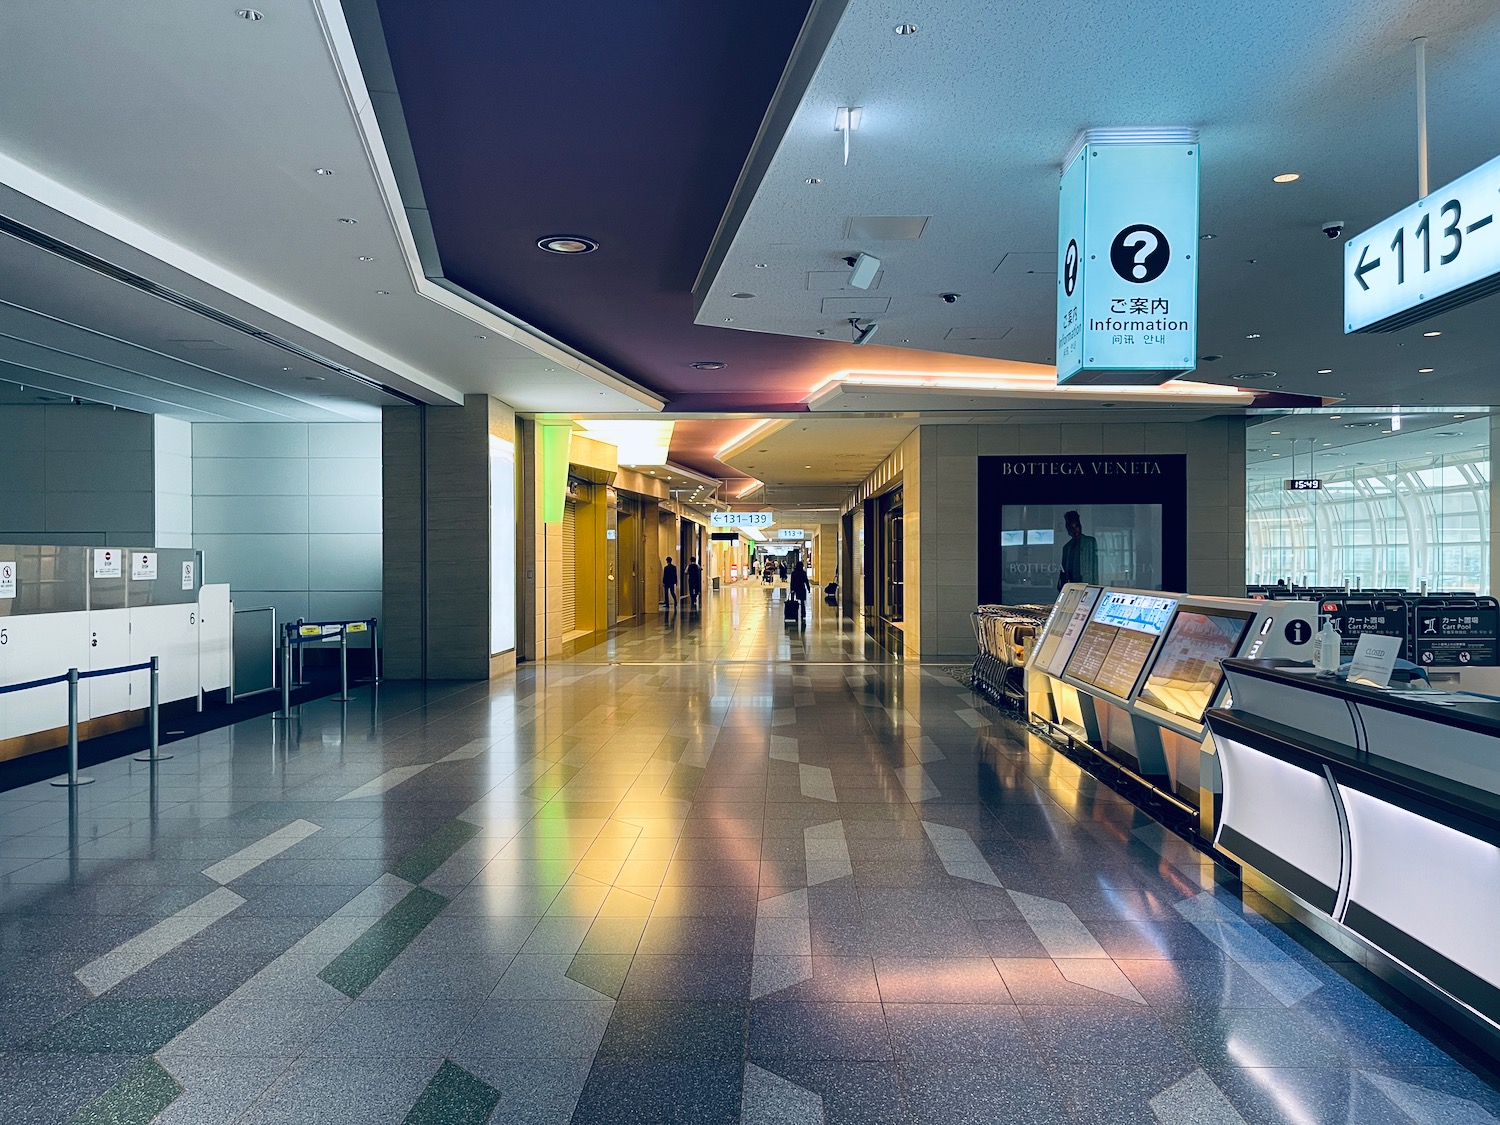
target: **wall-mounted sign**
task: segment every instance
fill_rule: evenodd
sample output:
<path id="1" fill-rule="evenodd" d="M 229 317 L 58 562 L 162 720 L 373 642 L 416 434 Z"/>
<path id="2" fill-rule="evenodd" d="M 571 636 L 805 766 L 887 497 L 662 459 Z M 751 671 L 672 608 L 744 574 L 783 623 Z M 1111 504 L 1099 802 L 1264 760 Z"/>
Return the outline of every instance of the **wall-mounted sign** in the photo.
<path id="1" fill-rule="evenodd" d="M 1293 478 L 1284 481 L 1284 489 L 1290 491 L 1320 491 L 1323 487 L 1322 479 L 1312 478 Z"/>
<path id="2" fill-rule="evenodd" d="M 1184 129 L 1182 141 L 1130 141 L 1092 131 L 1064 171 L 1060 187 L 1056 364 L 1058 384 L 1160 384 L 1195 367 L 1199 188 L 1199 150 L 1195 135 Z"/>
<path id="3" fill-rule="evenodd" d="M 710 537 L 711 541 L 718 541 L 737 542 L 741 536 L 738 532 L 730 531 L 732 532 L 711 532 Z"/>
<path id="4" fill-rule="evenodd" d="M 120 578 L 122 574 L 121 552 L 116 549 L 94 549 L 93 554 L 93 577 L 97 579 L 112 578 Z"/>
<path id="5" fill-rule="evenodd" d="M 1500 224 L 1495 223 L 1500 198 L 1500 156 L 1347 241 L 1344 256 L 1344 319 L 1346 332 L 1393 332 L 1500 290 Z"/>
<path id="6" fill-rule="evenodd" d="M 807 538 L 807 533 L 805 529 L 782 528 L 777 530 L 777 536 L 779 540 L 799 540 Z"/>
<path id="7" fill-rule="evenodd" d="M 154 552 L 131 552 L 131 580 L 136 581 L 155 581 L 158 573 L 158 555 Z"/>
<path id="8" fill-rule="evenodd" d="M 195 583 L 195 567 L 193 561 L 184 561 L 182 564 L 182 574 L 181 589 L 186 590 L 190 590 L 194 589 Z"/>
<path id="9" fill-rule="evenodd" d="M 711 513 L 711 522 L 713 527 L 771 527 L 774 523 L 774 513 L 769 511 L 747 512 L 716 512 Z"/>
<path id="10" fill-rule="evenodd" d="M 0 599 L 13 599 L 16 595 L 16 565 L 14 561 L 0 561 Z"/>

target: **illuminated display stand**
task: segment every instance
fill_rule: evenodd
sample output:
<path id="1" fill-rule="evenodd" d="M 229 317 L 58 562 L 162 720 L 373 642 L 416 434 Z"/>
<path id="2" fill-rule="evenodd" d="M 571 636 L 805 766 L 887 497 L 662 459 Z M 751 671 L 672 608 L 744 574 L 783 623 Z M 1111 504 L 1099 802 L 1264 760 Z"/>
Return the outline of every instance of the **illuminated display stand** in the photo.
<path id="1" fill-rule="evenodd" d="M 1311 659 L 1318 617 L 1316 603 L 1219 598 L 1072 584 L 1062 590 L 1052 613 L 1033 646 L 1026 673 L 1028 716 L 1119 764 L 1183 807 L 1198 810 L 1208 835 L 1220 788 L 1211 739 L 1206 732 L 1202 716 L 1225 694 L 1219 661 L 1236 656 Z"/>
<path id="2" fill-rule="evenodd" d="M 1500 1050 L 1500 699 L 1464 692 L 1367 687 L 1278 660 L 1233 660 L 1225 666 L 1233 702 L 1207 715 L 1223 771 L 1222 813 L 1214 839 L 1216 848 L 1242 863 L 1245 880 L 1322 934 L 1327 940 L 1467 1031 L 1494 1054 Z"/>

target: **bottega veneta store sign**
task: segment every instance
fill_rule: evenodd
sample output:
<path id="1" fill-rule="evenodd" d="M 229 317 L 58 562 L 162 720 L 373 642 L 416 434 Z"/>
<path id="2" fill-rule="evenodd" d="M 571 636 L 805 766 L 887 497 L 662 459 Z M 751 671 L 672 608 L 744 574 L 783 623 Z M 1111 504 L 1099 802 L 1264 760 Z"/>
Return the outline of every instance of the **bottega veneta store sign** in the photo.
<path id="1" fill-rule="evenodd" d="M 1164 476 L 1162 461 L 1157 459 L 1077 458 L 1050 457 L 1034 459 L 997 458 L 1002 476 Z"/>

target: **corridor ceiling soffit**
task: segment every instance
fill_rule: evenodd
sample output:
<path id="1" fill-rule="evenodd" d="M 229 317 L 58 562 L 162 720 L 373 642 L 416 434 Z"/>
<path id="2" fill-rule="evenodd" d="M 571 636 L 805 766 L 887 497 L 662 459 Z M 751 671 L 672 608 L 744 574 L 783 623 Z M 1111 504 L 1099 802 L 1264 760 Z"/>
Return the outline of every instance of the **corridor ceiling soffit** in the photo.
<path id="1" fill-rule="evenodd" d="M 1107 7 L 1038 0 L 999 5 L 944 1 L 851 0 L 796 111 L 778 135 L 765 137 L 732 205 L 696 290 L 696 322 L 750 337 L 771 333 L 812 342 L 850 338 L 849 312 L 827 304 L 834 297 L 880 300 L 878 344 L 1038 364 L 1053 362 L 1057 188 L 1060 160 L 1082 126 L 1179 125 L 1200 129 L 1202 146 L 1201 318 L 1197 380 L 1236 385 L 1240 372 L 1277 372 L 1246 387 L 1368 403 L 1500 402 L 1493 364 L 1500 338 L 1494 297 L 1396 334 L 1344 336 L 1341 317 L 1341 245 L 1320 230 L 1332 218 L 1354 233 L 1411 202 L 1416 194 L 1413 37 L 1427 35 L 1432 184 L 1445 183 L 1500 152 L 1500 85 L 1491 80 L 1500 46 L 1500 7 L 1480 0 L 1414 5 L 1405 0 L 1270 0 L 1254 5 L 1154 4 Z M 864 252 L 882 264 L 869 290 L 850 289 L 844 257 Z M 847 162 L 835 123 L 840 107 L 861 107 Z M 865 230 L 874 218 L 926 219 L 894 239 Z M 865 364 L 894 369 L 927 365 L 919 352 Z M 1301 174 L 1295 183 L 1271 182 L 1285 171 Z"/>
<path id="2" fill-rule="evenodd" d="M 87 18 L 63 18 L 58 3 L 19 0 L 7 7 L 0 59 L 0 214 L 268 333 L 275 334 L 423 402 L 458 402 L 464 393 L 486 392 L 525 410 L 655 411 L 661 401 L 502 312 L 465 299 L 425 277 L 337 0 L 291 0 L 264 7 L 264 20 L 236 19 L 236 9 L 186 0 L 160 0 L 148 5 L 87 5 Z M 213 323 L 189 311 L 126 312 L 124 299 L 69 300 L 64 292 L 17 303 L 36 315 L 155 351 L 157 338 L 194 339 L 213 335 Z M 241 338 L 234 357 L 191 357 L 204 374 L 177 372 L 191 393 L 222 394 L 226 375 L 239 387 L 237 404 L 254 414 L 267 398 L 283 397 L 286 360 Z M 353 381 L 329 376 L 310 398 L 313 413 L 330 416 L 396 399 L 364 393 Z M 0 274 L 25 288 L 40 261 L 0 238 Z M 157 409 L 189 418 L 197 409 L 165 397 Z"/>

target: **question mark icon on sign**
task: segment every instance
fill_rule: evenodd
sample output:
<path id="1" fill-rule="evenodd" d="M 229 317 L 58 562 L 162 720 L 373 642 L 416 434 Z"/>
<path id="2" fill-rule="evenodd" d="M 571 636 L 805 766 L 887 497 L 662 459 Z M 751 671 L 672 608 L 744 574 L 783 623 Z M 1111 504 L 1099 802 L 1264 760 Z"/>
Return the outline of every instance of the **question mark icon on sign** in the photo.
<path id="1" fill-rule="evenodd" d="M 1131 271 L 1133 277 L 1137 279 L 1144 279 L 1149 271 L 1145 261 L 1149 256 L 1157 248 L 1158 240 L 1155 235 L 1148 231 L 1142 230 L 1137 232 L 1129 245 L 1134 251 L 1133 257 L 1134 261 Z"/>
<path id="2" fill-rule="evenodd" d="M 1110 259 L 1112 267 L 1119 277 L 1134 284 L 1141 284 L 1153 281 L 1164 273 L 1171 259 L 1171 252 L 1167 237 L 1158 228 L 1145 224 L 1135 224 L 1120 231 L 1113 239 L 1110 248 Z"/>

